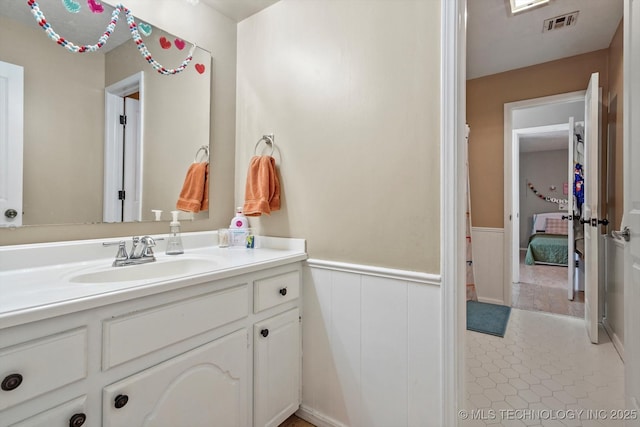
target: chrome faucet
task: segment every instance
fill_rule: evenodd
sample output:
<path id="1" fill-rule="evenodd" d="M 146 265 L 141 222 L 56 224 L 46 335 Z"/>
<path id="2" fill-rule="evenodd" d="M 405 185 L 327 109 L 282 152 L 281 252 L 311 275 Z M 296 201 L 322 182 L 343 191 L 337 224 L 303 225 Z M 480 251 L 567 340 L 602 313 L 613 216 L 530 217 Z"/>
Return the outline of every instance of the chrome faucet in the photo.
<path id="1" fill-rule="evenodd" d="M 118 245 L 118 251 L 115 259 L 112 265 L 115 267 L 141 264 L 156 261 L 156 259 L 152 248 L 156 246 L 156 240 L 163 240 L 163 238 L 155 239 L 149 236 L 140 237 L 136 236 L 132 238 L 132 246 L 130 254 L 127 254 L 126 245 L 126 241 L 112 242 L 103 242 L 103 246 L 107 246 Z"/>

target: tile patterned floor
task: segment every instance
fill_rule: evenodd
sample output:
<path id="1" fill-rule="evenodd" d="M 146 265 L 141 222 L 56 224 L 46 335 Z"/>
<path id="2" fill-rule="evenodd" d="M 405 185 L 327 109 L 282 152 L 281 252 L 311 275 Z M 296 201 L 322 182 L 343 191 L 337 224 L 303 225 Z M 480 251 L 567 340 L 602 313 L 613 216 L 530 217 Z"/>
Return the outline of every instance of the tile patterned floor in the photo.
<path id="1" fill-rule="evenodd" d="M 622 422 L 611 420 L 612 411 L 624 408 L 624 375 L 623 364 L 605 332 L 601 330 L 602 342 L 598 345 L 591 344 L 587 337 L 583 321 L 573 317 L 516 309 L 512 309 L 507 331 L 504 338 L 466 331 L 466 409 L 471 417 L 462 425 L 470 427 L 492 425 L 515 426 L 623 426 Z"/>
<path id="2" fill-rule="evenodd" d="M 521 252 L 520 269 L 520 283 L 513 284 L 512 291 L 512 306 L 521 309 L 568 315 L 578 317 L 584 317 L 584 292 L 578 292 L 573 301 L 567 299 L 567 267 L 544 265 L 537 265 L 529 266 L 524 263 L 524 252 Z"/>

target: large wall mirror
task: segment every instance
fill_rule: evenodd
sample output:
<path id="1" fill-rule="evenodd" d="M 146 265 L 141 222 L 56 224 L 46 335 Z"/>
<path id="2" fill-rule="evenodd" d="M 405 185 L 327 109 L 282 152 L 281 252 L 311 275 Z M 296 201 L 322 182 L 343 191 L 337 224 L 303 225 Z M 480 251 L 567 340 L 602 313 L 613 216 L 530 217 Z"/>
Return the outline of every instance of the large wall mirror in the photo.
<path id="1" fill-rule="evenodd" d="M 21 66 L 24 71 L 24 109 L 22 225 L 69 224 L 140 221 L 154 220 L 153 210 L 164 210 L 162 220 L 170 219 L 169 211 L 174 210 L 189 166 L 195 161 L 207 161 L 210 134 L 211 53 L 196 47 L 191 64 L 177 75 L 161 75 L 141 56 L 132 39 L 123 12 L 111 38 L 103 49 L 89 53 L 72 53 L 54 43 L 38 25 L 26 1 L 0 0 L 0 61 Z M 49 23 L 57 33 L 76 44 L 95 44 L 111 19 L 113 8 L 103 2 L 42 1 L 39 6 Z M 145 43 L 154 58 L 167 68 L 177 68 L 188 55 L 191 44 L 148 23 L 137 20 Z M 208 218 L 208 211 L 195 214 L 195 219 Z M 127 116 L 126 127 L 120 124 L 120 115 Z"/>

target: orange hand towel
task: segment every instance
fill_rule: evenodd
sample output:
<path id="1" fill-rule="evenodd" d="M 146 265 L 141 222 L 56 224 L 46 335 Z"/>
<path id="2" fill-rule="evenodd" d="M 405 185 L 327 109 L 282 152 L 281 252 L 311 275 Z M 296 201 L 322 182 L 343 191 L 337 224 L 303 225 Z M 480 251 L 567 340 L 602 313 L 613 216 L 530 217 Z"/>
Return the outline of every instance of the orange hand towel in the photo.
<path id="1" fill-rule="evenodd" d="M 209 166 L 208 162 L 192 163 L 187 172 L 183 186 L 178 200 L 176 204 L 176 208 L 183 211 L 196 213 L 202 210 L 208 210 L 208 174 Z"/>
<path id="2" fill-rule="evenodd" d="M 248 171 L 245 192 L 245 202 L 243 208 L 243 213 L 247 216 L 259 216 L 263 214 L 267 214 L 280 209 L 280 185 L 275 164 L 275 159 L 270 156 L 255 156 L 251 159 Z"/>

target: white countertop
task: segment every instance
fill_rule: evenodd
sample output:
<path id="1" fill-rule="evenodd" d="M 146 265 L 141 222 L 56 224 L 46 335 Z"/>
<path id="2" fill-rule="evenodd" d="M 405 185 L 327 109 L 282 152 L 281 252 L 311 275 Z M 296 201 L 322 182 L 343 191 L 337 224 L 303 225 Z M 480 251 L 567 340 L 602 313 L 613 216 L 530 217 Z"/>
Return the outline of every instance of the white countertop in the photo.
<path id="1" fill-rule="evenodd" d="M 87 272 L 121 268 L 126 269 L 139 266 L 111 267 L 118 246 L 103 248 L 102 242 L 122 240 L 118 238 L 0 247 L 0 329 L 20 324 L 168 291 L 307 259 L 304 240 L 256 236 L 256 249 L 234 248 L 217 248 L 217 232 L 198 232 L 194 233 L 184 233 L 182 237 L 185 253 L 181 255 L 164 255 L 165 242 L 159 241 L 155 252 L 158 264 L 173 261 L 181 257 L 213 261 L 211 269 L 192 274 L 149 279 L 102 283 L 76 283 L 69 280 L 71 276 Z"/>

